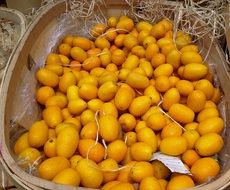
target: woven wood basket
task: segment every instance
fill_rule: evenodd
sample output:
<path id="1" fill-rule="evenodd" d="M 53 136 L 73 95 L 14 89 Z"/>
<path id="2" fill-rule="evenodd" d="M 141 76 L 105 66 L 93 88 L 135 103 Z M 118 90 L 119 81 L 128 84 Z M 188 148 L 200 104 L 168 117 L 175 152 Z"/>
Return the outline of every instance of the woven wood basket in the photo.
<path id="1" fill-rule="evenodd" d="M 26 19 L 24 15 L 20 12 L 19 11 L 8 8 L 0 7 L 0 21 L 1 19 L 12 22 L 14 25 L 15 23 L 16 28 L 19 33 L 18 35 L 18 39 L 21 38 L 25 31 L 26 27 Z M 5 57 L 3 63 L 1 63 L 0 68 L 0 81 L 1 81 L 4 71 L 5 65 L 7 65 L 7 59 L 10 55 L 10 52 L 6 52 L 2 49 L 4 48 L 0 46 L 0 55 Z M 16 44 L 15 45 L 16 47 Z"/>
<path id="2" fill-rule="evenodd" d="M 39 111 L 35 111 L 31 115 L 28 106 L 33 108 L 33 110 L 38 110 L 34 98 L 35 91 L 37 83 L 35 79 L 34 74 L 37 68 L 44 63 L 46 54 L 60 41 L 59 37 L 70 32 L 71 30 L 67 22 L 65 27 L 62 26 L 57 35 L 55 35 L 57 27 L 60 22 L 59 16 L 66 11 L 66 5 L 64 1 L 59 1 L 59 2 L 49 7 L 37 17 L 35 21 L 31 24 L 15 49 L 8 65 L 6 74 L 4 75 L 1 94 L 0 105 L 0 116 L 1 154 L 0 158 L 4 168 L 19 189 L 38 190 L 42 189 L 59 190 L 63 189 L 67 190 L 86 189 L 86 188 L 58 185 L 51 182 L 29 174 L 22 170 L 17 164 L 12 150 L 12 146 L 15 141 L 15 134 L 19 135 L 21 131 L 28 129 L 31 125 L 39 116 Z M 230 91 L 229 80 L 230 78 L 222 51 L 216 42 L 212 44 L 212 45 L 210 54 L 207 61 L 214 68 L 215 74 L 218 78 L 223 91 L 224 97 L 226 128 L 224 135 L 225 139 L 225 146 L 220 155 L 222 167 L 221 173 L 214 181 L 192 188 L 195 190 L 219 190 L 228 189 L 228 185 L 230 185 L 230 128 L 229 129 L 230 113 L 229 107 L 230 99 Z M 107 6 L 101 8 L 106 16 L 120 16 L 123 10 L 126 10 L 130 8 L 125 2 L 119 0 L 115 1 L 110 0 L 106 2 Z M 208 37 L 203 37 L 203 56 L 207 53 L 210 45 L 210 41 Z M 29 97 L 28 96 L 32 97 L 29 102 L 24 99 Z M 78 23 L 78 30 L 83 27 Z M 26 91 L 26 96 L 21 94 Z"/>

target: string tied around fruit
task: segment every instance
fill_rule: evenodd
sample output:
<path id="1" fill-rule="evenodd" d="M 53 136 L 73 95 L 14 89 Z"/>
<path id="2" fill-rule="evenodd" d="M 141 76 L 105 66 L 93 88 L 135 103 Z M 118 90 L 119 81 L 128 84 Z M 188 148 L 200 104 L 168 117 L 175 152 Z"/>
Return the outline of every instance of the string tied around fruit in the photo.
<path id="1" fill-rule="evenodd" d="M 86 159 L 88 163 L 89 166 L 93 168 L 98 170 L 98 169 L 104 172 L 114 172 L 122 170 L 128 167 L 131 167 L 129 166 L 125 166 L 119 167 L 116 169 L 104 169 L 97 167 L 96 167 L 88 162 L 89 158 L 89 156 L 90 152 L 95 145 L 97 145 L 97 144 L 99 140 L 99 130 L 100 126 L 98 120 L 98 115 L 100 112 L 100 110 L 97 110 L 95 113 L 95 120 L 97 128 L 96 132 L 96 136 L 95 143 L 89 147 L 87 152 Z M 107 146 L 105 141 L 106 140 L 102 139 L 102 143 L 106 150 L 107 150 Z M 107 154 L 105 151 L 104 159 L 106 159 L 107 155 Z"/>
<path id="2" fill-rule="evenodd" d="M 103 34 L 97 33 L 94 31 L 92 31 L 98 35 L 97 39 L 98 38 L 100 38 L 105 36 L 109 34 L 110 33 L 114 32 L 121 31 L 128 33 L 129 31 L 125 29 L 121 29 L 117 28 L 119 29 L 114 29 L 107 31 L 104 33 Z M 89 33 L 91 37 L 96 38 L 94 35 L 93 37 L 93 35 L 90 31 Z"/>
<path id="3" fill-rule="evenodd" d="M 44 157 L 44 155 L 42 155 L 38 157 L 31 163 L 29 162 L 31 162 L 31 158 L 29 156 L 21 158 L 20 157 L 17 161 L 17 164 L 23 166 L 25 165 L 26 166 L 26 170 L 29 174 L 33 174 L 36 170 L 37 172 L 37 168 L 41 161 Z"/>
<path id="4" fill-rule="evenodd" d="M 160 107 L 164 100 L 163 101 L 163 96 L 160 94 L 161 99 L 160 100 L 158 104 L 157 103 L 157 107 L 158 107 L 160 112 L 161 112 L 165 115 L 176 124 L 184 131 L 186 131 L 186 129 L 179 123 L 174 119 Z"/>

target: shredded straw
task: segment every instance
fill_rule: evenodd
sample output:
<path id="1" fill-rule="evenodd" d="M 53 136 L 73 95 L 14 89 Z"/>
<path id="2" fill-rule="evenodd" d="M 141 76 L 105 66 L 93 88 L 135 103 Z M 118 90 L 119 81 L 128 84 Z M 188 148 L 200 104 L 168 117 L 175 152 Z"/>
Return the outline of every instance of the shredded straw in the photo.
<path id="1" fill-rule="evenodd" d="M 19 38 L 19 32 L 20 34 L 19 25 L 11 21 L 2 19 L 0 19 L 0 70 L 4 68 L 6 65 L 7 59 L 9 58 L 10 54 L 14 47 L 14 46 Z"/>
<path id="2" fill-rule="evenodd" d="M 225 20 L 226 13 L 224 13 L 227 3 L 227 1 L 223 0 L 203 0 L 197 1 L 189 0 L 185 0 L 183 4 L 175 6 L 174 4 L 168 6 L 164 5 L 167 1 L 163 0 L 163 1 L 158 0 L 154 1 L 150 0 L 141 1 L 140 4 L 136 5 L 133 0 L 125 0 L 131 8 L 130 15 L 134 16 L 137 21 L 143 20 L 147 20 L 151 22 L 156 22 L 163 18 L 168 18 L 174 20 L 174 38 L 175 40 L 176 31 L 179 29 L 193 37 L 193 43 L 198 42 L 204 37 L 207 36 L 211 39 L 211 42 L 209 50 L 206 56 L 202 62 L 205 62 L 210 52 L 211 47 L 214 41 L 214 39 L 218 39 L 224 35 L 226 31 L 226 18 Z"/>

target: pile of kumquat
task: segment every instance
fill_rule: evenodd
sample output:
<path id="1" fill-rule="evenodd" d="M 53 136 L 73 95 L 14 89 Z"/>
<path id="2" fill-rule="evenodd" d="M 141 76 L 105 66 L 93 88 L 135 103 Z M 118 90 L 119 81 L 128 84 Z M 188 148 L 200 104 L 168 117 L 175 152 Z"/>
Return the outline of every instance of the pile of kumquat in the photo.
<path id="1" fill-rule="evenodd" d="M 217 108 L 221 95 L 220 90 L 213 84 L 213 77 L 199 52 L 198 46 L 192 43 L 192 37 L 181 31 L 176 32 L 176 38 L 173 40 L 173 25 L 170 20 L 164 19 L 155 24 L 142 21 L 135 23 L 130 17 L 122 16 L 118 19 L 112 16 L 107 20 L 107 24 L 98 23 L 91 30 L 91 38 L 69 35 L 65 36 L 58 48 L 58 52 L 48 54 L 44 67 L 39 69 L 36 73 L 36 77 L 41 86 L 37 89 L 36 96 L 37 101 L 43 109 L 41 120 L 34 122 L 29 131 L 21 135 L 15 143 L 14 150 L 19 160 L 23 160 L 20 165 L 24 168 L 30 167 L 37 163 L 38 176 L 55 183 L 92 188 L 99 188 L 103 190 L 130 190 L 134 189 L 147 190 L 176 190 L 188 188 L 206 182 L 219 174 L 220 166 L 214 156 L 220 152 L 224 144 L 221 134 L 224 128 L 224 122 Z M 192 175 L 173 173 L 161 162 L 157 160 L 150 161 L 157 150 L 166 155 L 179 157 Z"/>

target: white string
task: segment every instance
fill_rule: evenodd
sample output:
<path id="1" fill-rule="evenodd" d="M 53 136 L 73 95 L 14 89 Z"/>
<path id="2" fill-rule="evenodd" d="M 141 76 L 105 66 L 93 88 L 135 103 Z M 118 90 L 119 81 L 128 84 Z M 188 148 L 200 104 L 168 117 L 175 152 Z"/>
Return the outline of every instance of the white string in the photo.
<path id="1" fill-rule="evenodd" d="M 30 160 L 30 158 L 28 157 L 22 158 L 24 159 L 19 159 L 17 162 L 18 165 L 26 165 L 28 166 L 27 171 L 29 174 L 33 174 L 33 171 L 36 171 L 37 167 L 37 166 L 40 162 L 40 160 L 42 160 L 44 156 L 39 156 L 32 164 L 28 163 Z"/>
<path id="2" fill-rule="evenodd" d="M 97 128 L 96 135 L 96 144 L 98 142 L 99 136 L 99 126 L 100 128 L 98 120 L 98 115 L 100 111 L 101 110 L 97 110 L 95 113 L 95 119 Z"/>
<path id="3" fill-rule="evenodd" d="M 227 4 L 222 2 L 224 1 L 208 0 L 204 0 L 199 2 L 195 2 L 192 0 L 186 0 L 185 2 L 184 15 L 184 19 L 182 23 L 182 30 L 196 37 L 197 38 L 201 38 L 205 35 L 211 32 L 215 33 L 214 34 L 214 38 L 219 38 L 223 35 L 224 35 L 226 29 L 225 24 L 226 23 L 225 18 L 223 11 L 225 6 Z M 205 7 L 200 5 L 205 4 Z"/>
<path id="4" fill-rule="evenodd" d="M 127 143 L 128 138 L 126 134 L 124 141 L 126 145 Z"/>
<path id="5" fill-rule="evenodd" d="M 94 167 L 94 165 L 93 165 L 88 162 L 89 158 L 89 154 L 92 148 L 98 143 L 99 137 L 99 128 L 98 115 L 100 111 L 101 110 L 97 110 L 95 113 L 95 119 L 97 128 L 96 137 L 95 143 L 91 146 L 89 148 L 87 152 L 86 158 L 87 160 L 87 164 L 91 167 L 95 169 L 100 170 L 104 172 L 114 172 L 119 171 L 125 168 L 127 168 L 127 166 L 120 167 L 116 169 L 103 169 L 98 167 Z M 107 149 L 107 146 L 104 139 L 102 139 L 102 142 L 105 148 Z M 106 156 L 107 152 L 104 156 L 104 160 L 105 159 L 107 155 Z"/>
<path id="6" fill-rule="evenodd" d="M 102 52 L 97 54 L 94 56 L 98 56 L 108 54 L 108 52 Z"/>
<path id="7" fill-rule="evenodd" d="M 163 110 L 164 109 L 159 108 L 160 111 L 169 118 L 175 123 L 184 131 L 186 131 L 186 129 L 175 120 L 168 114 Z"/>
<path id="8" fill-rule="evenodd" d="M 86 158 L 89 166 L 90 165 L 92 168 L 93 166 L 89 164 L 88 159 L 89 161 L 89 156 L 90 152 L 94 146 L 96 146 L 98 142 L 99 136 L 99 128 L 98 115 L 100 111 L 101 110 L 97 110 L 95 113 L 95 116 L 96 128 L 97 126 L 96 131 L 96 136 L 95 143 L 88 148 Z"/>
<path id="9" fill-rule="evenodd" d="M 157 107 L 161 107 L 160 106 L 163 102 L 163 97 L 161 93 L 159 93 L 160 95 L 160 100 L 158 104 L 157 103 Z"/>
<path id="10" fill-rule="evenodd" d="M 124 29 L 115 29 L 107 31 L 105 33 L 100 35 L 100 36 L 97 37 L 99 38 L 105 36 L 109 33 L 113 32 L 120 31 L 128 32 L 128 30 Z"/>
<path id="11" fill-rule="evenodd" d="M 42 161 L 43 156 L 39 156 L 32 164 L 31 166 L 29 163 L 29 173 L 32 174 L 34 170 L 36 170 L 38 165 L 40 162 L 41 159 Z"/>
<path id="12" fill-rule="evenodd" d="M 226 28 L 226 20 L 228 14 L 224 13 L 225 8 L 226 10 L 227 1 L 219 0 L 202 0 L 196 2 L 192 0 L 185 0 L 183 4 L 179 3 L 176 7 L 175 4 L 166 6 L 163 4 L 167 1 L 157 1 L 145 0 L 137 4 L 132 0 L 124 0 L 130 7 L 130 15 L 134 17 L 138 21 L 142 20 L 146 20 L 152 22 L 157 22 L 159 19 L 166 18 L 174 19 L 174 32 L 173 39 L 175 42 L 176 34 L 178 29 L 182 30 L 184 33 L 189 35 L 193 38 L 192 43 L 198 42 L 202 39 L 209 34 L 211 34 L 211 41 L 208 48 L 206 55 L 203 61 L 204 62 L 206 61 L 209 55 L 214 39 L 218 39 L 225 34 Z M 199 52 L 202 53 L 204 46 L 203 45 Z"/>
<path id="13" fill-rule="evenodd" d="M 94 8 L 95 6 L 96 0 L 89 1 L 77 0 L 79 1 L 75 0 L 69 0 L 70 9 L 71 10 L 67 13 L 72 15 L 72 17 L 79 17 L 83 18 L 90 17 L 93 13 Z"/>
<path id="14" fill-rule="evenodd" d="M 180 6 L 179 9 L 179 11 L 174 13 L 176 14 L 176 15 L 174 19 L 173 32 L 173 40 L 176 45 L 175 41 L 176 43 L 176 37 L 179 25 L 179 23 L 182 17 L 182 6 Z"/>
<path id="15" fill-rule="evenodd" d="M 144 94 L 136 89 L 135 90 L 139 95 L 143 95 Z"/>
<path id="16" fill-rule="evenodd" d="M 214 21 L 214 28 L 213 33 L 211 37 L 211 40 L 210 45 L 208 49 L 207 53 L 202 63 L 204 63 L 207 59 L 211 50 L 214 39 L 216 24 L 216 20 L 215 20 Z M 215 16 L 214 18 L 215 19 Z"/>
<path id="17" fill-rule="evenodd" d="M 104 139 L 102 139 L 102 143 L 106 151 L 105 152 L 104 159 L 106 159 L 107 155 L 107 147 L 106 143 Z"/>
<path id="18" fill-rule="evenodd" d="M 140 1 L 139 4 L 134 4 L 136 3 L 132 0 L 126 0 L 126 3 L 131 7 L 130 9 L 130 13 L 128 13 L 132 16 L 134 16 L 137 21 L 144 20 L 152 22 L 156 22 L 163 18 L 172 18 L 173 12 L 178 9 L 177 5 L 173 7 L 174 6 L 164 6 L 164 4 L 167 4 L 167 1 L 163 0 L 156 0 L 154 1 L 150 0 Z"/>
<path id="19" fill-rule="evenodd" d="M 184 131 L 186 131 L 186 129 L 180 124 L 175 120 L 160 107 L 160 106 L 163 102 L 163 98 L 161 94 L 160 95 L 161 99 L 157 106 L 158 106 L 160 111 L 169 118 L 175 123 Z"/>

